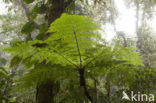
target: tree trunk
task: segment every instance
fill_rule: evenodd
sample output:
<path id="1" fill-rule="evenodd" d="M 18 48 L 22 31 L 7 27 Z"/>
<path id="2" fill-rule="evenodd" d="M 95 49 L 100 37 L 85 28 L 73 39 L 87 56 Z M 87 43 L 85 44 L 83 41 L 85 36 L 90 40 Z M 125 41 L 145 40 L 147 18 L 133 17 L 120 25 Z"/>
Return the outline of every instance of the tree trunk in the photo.
<path id="1" fill-rule="evenodd" d="M 140 45 L 141 42 L 141 38 L 140 40 L 141 37 L 141 34 L 139 32 L 139 10 L 140 6 L 139 5 L 139 1 L 136 0 L 136 34 L 138 39 L 137 42 L 137 47 L 140 51 L 141 46 L 140 48 L 141 43 Z"/>
<path id="2" fill-rule="evenodd" d="M 50 0 L 48 1 L 48 5 L 49 5 L 47 10 L 46 12 L 46 16 L 45 18 L 47 22 L 48 26 L 49 27 L 51 23 L 61 16 L 61 14 L 65 11 L 66 7 L 67 7 L 75 0 L 67 0 L 65 3 L 65 0 Z M 49 81 L 45 82 L 47 83 L 43 83 L 37 86 L 36 97 L 36 102 L 39 103 L 54 103 L 54 99 L 53 88 L 54 90 L 53 82 Z M 41 39 L 44 40 L 51 34 L 46 34 L 48 35 L 43 35 L 45 36 Z"/>
<path id="3" fill-rule="evenodd" d="M 42 85 L 38 85 L 37 89 L 36 98 L 36 102 L 39 103 L 54 103 L 53 96 L 54 98 L 53 89 L 53 83 L 48 81 L 45 83 L 40 84 Z"/>
<path id="4" fill-rule="evenodd" d="M 86 81 L 84 75 L 84 68 L 80 68 L 79 70 L 80 78 L 80 87 L 83 87 L 84 89 L 85 96 L 88 98 L 91 103 L 93 103 L 93 100 L 88 91 L 86 85 Z"/>
<path id="5" fill-rule="evenodd" d="M 111 98 L 111 96 L 110 98 L 111 92 L 111 86 L 109 81 L 107 79 L 106 84 L 107 95 L 109 102 Z"/>
<path id="6" fill-rule="evenodd" d="M 58 18 L 60 17 L 64 10 L 63 3 L 64 5 L 64 0 L 49 0 L 49 7 L 46 13 L 46 18 L 48 22 L 48 26 L 49 25 Z"/>

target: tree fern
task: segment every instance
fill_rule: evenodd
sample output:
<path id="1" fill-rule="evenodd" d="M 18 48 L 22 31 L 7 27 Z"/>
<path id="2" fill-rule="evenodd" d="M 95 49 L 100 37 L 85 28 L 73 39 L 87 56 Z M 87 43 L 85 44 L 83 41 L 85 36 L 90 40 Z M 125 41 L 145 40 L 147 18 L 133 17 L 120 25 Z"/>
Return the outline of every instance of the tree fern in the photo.
<path id="1" fill-rule="evenodd" d="M 132 50 L 127 48 L 118 48 L 116 45 L 114 48 L 107 46 L 103 42 L 98 31 L 101 27 L 95 22 L 91 19 L 83 16 L 63 14 L 60 18 L 54 21 L 47 32 L 51 34 L 48 39 L 44 40 L 45 41 L 38 40 L 23 42 L 18 43 L 12 47 L 3 50 L 10 52 L 16 57 L 20 58 L 23 62 L 29 68 L 33 66 L 25 76 L 19 80 L 20 86 L 28 88 L 29 87 L 48 80 L 54 80 L 59 81 L 63 79 L 72 79 L 77 82 L 79 78 L 79 84 L 85 95 L 88 100 L 92 103 L 94 102 L 93 98 L 92 93 L 88 91 L 89 86 L 87 84 L 86 78 L 97 77 L 103 73 L 103 75 L 107 75 L 107 68 L 116 68 L 125 67 L 125 65 L 136 65 L 134 66 L 142 65 L 140 60 L 140 56 Z M 121 70 L 118 68 L 118 72 Z"/>
<path id="2" fill-rule="evenodd" d="M 64 66 L 69 65 L 74 66 L 70 68 L 72 68 L 76 67 L 76 69 L 78 69 L 82 67 L 84 62 L 88 57 L 84 54 L 87 49 L 92 48 L 100 41 L 96 41 L 100 38 L 100 35 L 96 33 L 99 27 L 94 21 L 89 18 L 81 16 L 63 14 L 61 17 L 52 23 L 50 28 L 49 28 L 48 32 L 53 34 L 46 40 L 44 41 L 37 40 L 33 41 L 30 41 L 26 43 L 25 42 L 17 44 L 13 47 L 12 47 L 5 49 L 7 51 L 20 58 L 24 61 L 26 60 L 27 61 L 32 62 L 36 61 L 36 63 L 41 63 L 44 61 L 47 63 L 51 63 L 56 65 L 60 65 Z M 32 74 L 35 76 L 36 75 L 40 76 L 38 74 L 33 74 L 35 73 L 41 73 L 42 77 L 40 79 L 46 80 L 48 78 L 44 79 L 43 78 L 49 76 L 47 75 L 42 75 L 42 72 L 46 73 L 44 71 L 38 72 L 41 70 L 45 70 L 41 68 L 35 72 L 35 67 L 34 70 L 28 74 L 27 78 L 28 79 L 28 77 L 33 77 Z M 36 45 L 41 45 L 43 44 L 47 45 L 44 47 L 39 47 Z M 48 72 L 50 77 L 51 76 L 50 72 Z M 51 69 L 46 69 L 47 71 Z M 30 81 L 31 80 L 26 80 L 26 81 Z M 37 81 L 41 81 L 39 80 L 34 80 Z"/>

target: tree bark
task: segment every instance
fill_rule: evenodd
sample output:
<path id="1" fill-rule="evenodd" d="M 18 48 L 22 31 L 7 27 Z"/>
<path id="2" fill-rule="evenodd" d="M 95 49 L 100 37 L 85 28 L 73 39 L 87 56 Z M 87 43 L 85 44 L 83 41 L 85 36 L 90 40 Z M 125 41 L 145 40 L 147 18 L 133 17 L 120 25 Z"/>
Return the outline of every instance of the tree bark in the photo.
<path id="1" fill-rule="evenodd" d="M 84 75 L 84 68 L 80 68 L 79 70 L 80 78 L 80 87 L 83 87 L 85 95 L 89 100 L 91 103 L 93 103 L 93 100 L 88 91 L 86 85 L 86 81 Z"/>
<path id="2" fill-rule="evenodd" d="M 67 0 L 65 3 L 65 0 L 49 0 L 49 4 L 50 4 L 46 14 L 47 14 L 46 17 L 46 18 L 48 21 L 48 25 L 49 25 L 54 21 L 61 16 L 61 15 L 65 10 L 74 0 Z"/>
<path id="3" fill-rule="evenodd" d="M 49 7 L 48 5 L 48 8 L 46 12 L 46 16 L 45 19 L 46 19 L 48 26 L 46 27 L 49 27 L 51 23 L 61 16 L 61 14 L 65 11 L 66 7 L 67 7 L 75 0 L 67 0 L 65 3 L 64 0 L 49 0 L 48 3 Z M 53 84 L 54 85 L 52 81 L 48 81 L 44 83 L 42 83 L 39 85 L 38 85 L 36 89 L 37 89 L 36 94 L 36 102 L 39 103 L 55 103 L 54 101 L 53 86 L 54 88 Z M 49 37 L 50 34 L 48 34 L 43 36 L 45 37 L 41 39 L 44 40 Z M 43 64 L 45 65 L 44 62 Z"/>
<path id="4" fill-rule="evenodd" d="M 54 103 L 53 96 L 54 98 L 53 89 L 53 83 L 49 81 L 48 81 L 44 83 L 43 83 L 39 85 L 38 84 L 36 95 L 36 102 L 39 103 Z"/>

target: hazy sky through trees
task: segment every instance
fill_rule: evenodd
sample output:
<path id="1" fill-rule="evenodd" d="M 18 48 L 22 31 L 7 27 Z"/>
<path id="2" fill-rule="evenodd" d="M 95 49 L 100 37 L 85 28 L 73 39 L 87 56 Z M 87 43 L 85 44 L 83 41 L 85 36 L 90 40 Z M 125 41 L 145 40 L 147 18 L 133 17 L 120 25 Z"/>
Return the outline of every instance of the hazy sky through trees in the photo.
<path id="1" fill-rule="evenodd" d="M 3 14 L 5 14 L 7 10 L 6 6 L 2 0 L 0 0 L 0 15 Z"/>
<path id="2" fill-rule="evenodd" d="M 136 17 L 135 13 L 136 15 L 136 11 L 135 7 L 127 8 L 125 5 L 123 0 L 115 0 L 115 4 L 119 13 L 119 15 L 115 22 L 116 27 L 117 31 L 121 31 L 125 32 L 128 36 L 135 36 L 135 27 Z M 115 31 L 114 33 L 113 28 L 112 26 L 108 24 L 105 29 L 106 34 L 107 34 L 106 38 L 109 40 L 115 35 Z M 2 0 L 0 0 L 0 14 L 5 14 L 7 11 L 6 5 L 4 4 Z M 150 22 L 149 20 L 149 24 L 153 29 L 153 31 L 155 26 L 156 28 L 156 16 L 154 16 L 154 17 Z"/>

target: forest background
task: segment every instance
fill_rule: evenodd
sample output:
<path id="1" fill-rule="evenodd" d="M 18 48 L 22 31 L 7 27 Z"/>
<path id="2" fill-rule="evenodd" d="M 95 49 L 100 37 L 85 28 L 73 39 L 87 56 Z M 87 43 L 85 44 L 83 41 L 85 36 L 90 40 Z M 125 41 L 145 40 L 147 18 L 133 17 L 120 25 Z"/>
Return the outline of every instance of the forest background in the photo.
<path id="1" fill-rule="evenodd" d="M 122 92 L 125 91 L 129 95 L 133 90 L 135 93 L 152 94 L 156 94 L 156 36 L 155 34 L 156 18 L 155 14 L 156 10 L 155 6 L 156 2 L 155 0 L 3 0 L 2 3 L 6 6 L 5 10 L 1 9 L 2 12 L 0 16 L 0 43 L 1 47 L 0 52 L 0 103 L 131 103 L 130 101 L 122 100 Z M 143 103 L 150 103 L 146 98 Z"/>

